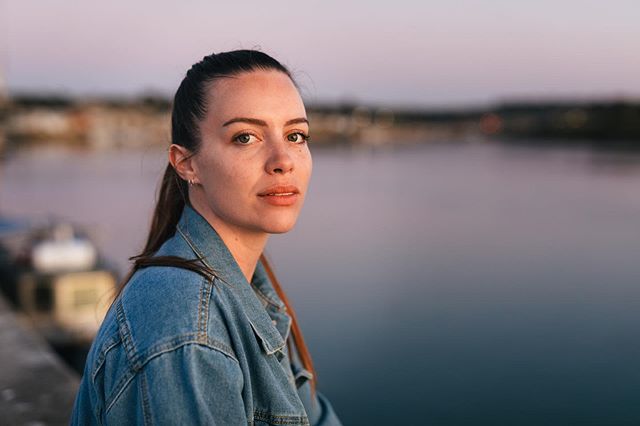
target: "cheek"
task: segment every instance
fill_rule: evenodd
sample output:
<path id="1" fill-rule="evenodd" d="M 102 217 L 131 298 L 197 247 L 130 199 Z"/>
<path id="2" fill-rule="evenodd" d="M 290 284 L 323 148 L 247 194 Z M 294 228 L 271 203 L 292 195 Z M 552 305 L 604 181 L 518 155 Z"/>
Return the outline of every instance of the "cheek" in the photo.
<path id="1" fill-rule="evenodd" d="M 310 152 L 306 147 L 300 154 L 299 165 L 300 163 L 300 171 L 305 180 L 305 184 L 307 184 L 310 178 L 312 172 L 313 164 Z"/>
<path id="2" fill-rule="evenodd" d="M 222 197 L 226 197 L 226 193 L 232 190 L 234 179 L 233 175 L 235 171 L 222 161 L 217 161 L 215 157 L 211 158 L 207 158 L 200 161 L 198 173 L 205 194 L 210 201 Z"/>
<path id="3" fill-rule="evenodd" d="M 205 182 L 210 185 L 215 185 L 220 182 L 230 180 L 234 172 L 235 167 L 227 160 L 225 158 L 224 152 L 215 151 L 213 152 L 208 152 L 200 158 L 198 164 L 199 172 L 203 177 Z"/>
<path id="4" fill-rule="evenodd" d="M 257 179 L 254 171 L 247 167 L 245 163 L 241 161 L 227 162 L 219 161 L 210 163 L 207 181 L 208 188 L 205 188 L 208 198 L 216 203 L 229 204 L 235 206 L 246 201 L 256 190 L 255 186 Z"/>

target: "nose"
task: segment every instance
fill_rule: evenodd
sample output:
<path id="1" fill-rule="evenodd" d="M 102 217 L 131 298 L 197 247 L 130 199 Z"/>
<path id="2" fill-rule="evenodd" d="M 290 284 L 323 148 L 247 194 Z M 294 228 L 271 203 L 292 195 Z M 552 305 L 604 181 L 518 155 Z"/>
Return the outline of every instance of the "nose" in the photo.
<path id="1" fill-rule="evenodd" d="M 270 150 L 268 159 L 265 165 L 265 169 L 268 174 L 285 174 L 291 172 L 294 168 L 294 162 L 286 142 L 282 141 L 278 141 L 273 143 Z"/>

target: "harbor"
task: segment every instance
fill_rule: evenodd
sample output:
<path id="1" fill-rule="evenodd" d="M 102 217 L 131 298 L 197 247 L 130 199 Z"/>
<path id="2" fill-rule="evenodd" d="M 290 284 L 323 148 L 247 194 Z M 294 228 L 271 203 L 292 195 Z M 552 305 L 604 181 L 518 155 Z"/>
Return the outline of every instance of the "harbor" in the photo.
<path id="1" fill-rule="evenodd" d="M 302 408 L 285 381 L 291 379 L 286 365 L 276 393 L 259 388 L 283 372 L 274 361 L 272 371 L 253 361 L 283 332 L 253 321 L 246 327 L 250 352 L 225 342 L 224 354 L 201 367 L 172 326 L 197 325 L 198 344 L 215 328 L 237 337 L 245 325 L 241 310 L 218 296 L 216 283 L 197 294 L 162 269 L 162 285 L 139 285 L 134 303 L 118 304 L 120 330 L 105 327 L 99 357 L 87 354 L 134 261 L 145 259 L 171 232 L 182 199 L 188 199 L 219 233 L 247 279 L 260 245 L 287 297 L 294 332 L 308 349 L 305 368 L 344 426 L 568 426 L 639 426 L 640 225 L 640 35 L 638 2 L 377 2 L 125 2 L 32 2 L 0 0 L 0 426 L 68 425 L 88 357 L 89 404 L 79 410 L 103 424 L 170 422 L 170 415 L 182 415 L 180 424 L 203 423 L 204 416 L 239 415 L 252 424 L 308 423 L 317 426 L 329 417 Z M 218 359 L 241 365 L 242 381 L 217 373 Z M 293 199 L 290 216 L 273 210 Z M 241 401 L 212 409 L 242 391 Z M 179 307 L 194 302 L 201 301 L 190 315 Z M 186 169 L 164 175 L 169 162 Z M 306 372 L 297 371 L 293 383 L 302 383 Z"/>
<path id="2" fill-rule="evenodd" d="M 87 352 L 116 289 L 115 273 L 107 268 L 96 247 L 88 237 L 84 236 L 70 223 L 58 221 L 42 222 L 1 218 L 0 226 L 0 360 L 2 367 L 0 375 L 0 416 L 2 424 L 21 425 L 58 425 L 67 424 Z"/>
<path id="3" fill-rule="evenodd" d="M 636 155 L 568 147 L 534 147 L 455 141 L 377 149 L 342 147 L 315 150 L 311 189 L 297 227 L 288 234 L 272 236 L 267 251 L 282 283 L 294 303 L 325 393 L 330 395 L 345 424 L 420 424 L 420 418 L 442 425 L 631 424 L 624 419 L 640 419 L 633 390 L 638 385 L 635 336 L 640 319 L 638 269 L 640 158 Z M 93 151 L 65 148 L 54 150 L 42 147 L 13 154 L 3 163 L 0 202 L 7 217 L 61 217 L 85 227 L 106 258 L 113 260 L 120 277 L 131 267 L 128 258 L 140 252 L 147 232 L 157 186 L 167 161 L 164 149 Z"/>

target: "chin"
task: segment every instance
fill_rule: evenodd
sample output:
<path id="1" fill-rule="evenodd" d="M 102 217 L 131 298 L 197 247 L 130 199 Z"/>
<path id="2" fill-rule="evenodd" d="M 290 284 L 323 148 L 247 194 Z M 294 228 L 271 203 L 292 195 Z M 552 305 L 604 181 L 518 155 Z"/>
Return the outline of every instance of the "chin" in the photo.
<path id="1" fill-rule="evenodd" d="M 296 221 L 295 219 L 278 217 L 271 220 L 266 223 L 264 223 L 263 230 L 268 233 L 273 234 L 280 234 L 288 232 L 294 228 Z"/>
<path id="2" fill-rule="evenodd" d="M 281 234 L 286 233 L 293 229 L 294 228 L 294 224 L 286 225 L 282 224 L 284 225 L 274 225 L 266 227 L 265 231 L 268 233 L 273 234 Z"/>

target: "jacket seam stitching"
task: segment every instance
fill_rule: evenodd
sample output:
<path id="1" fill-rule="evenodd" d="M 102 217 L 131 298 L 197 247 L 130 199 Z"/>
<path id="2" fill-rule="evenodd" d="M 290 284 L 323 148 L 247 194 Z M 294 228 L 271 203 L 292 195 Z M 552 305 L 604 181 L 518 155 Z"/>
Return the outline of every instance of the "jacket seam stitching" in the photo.
<path id="1" fill-rule="evenodd" d="M 135 345 L 132 338 L 131 333 L 128 326 L 126 317 L 122 303 L 121 298 L 118 302 L 116 309 L 117 312 L 118 326 L 128 360 L 131 366 L 134 370 L 137 369 L 137 361 Z"/>
<path id="2" fill-rule="evenodd" d="M 206 343 L 204 343 L 198 340 L 187 340 L 176 345 L 154 353 L 142 362 L 138 371 L 130 371 L 121 378 L 116 386 L 114 386 L 114 391 L 110 397 L 105 400 L 110 402 L 106 405 L 105 414 L 106 415 L 117 401 L 120 396 L 134 377 L 135 375 L 140 373 L 143 367 L 154 358 L 166 353 L 176 350 L 184 346 L 192 344 L 203 346 L 216 351 L 230 358 L 239 365 L 239 361 L 233 356 L 225 352 L 215 345 L 216 341 L 210 340 Z"/>
<path id="3" fill-rule="evenodd" d="M 278 425 L 309 425 L 309 421 L 307 416 L 292 415 L 282 414 L 274 414 L 257 409 L 258 410 L 254 410 L 254 419 L 256 419 Z"/>
<path id="4" fill-rule="evenodd" d="M 199 320 L 198 329 L 198 337 L 203 343 L 207 341 L 208 337 L 208 332 L 207 328 L 209 316 L 209 303 L 211 295 L 213 280 L 203 278 L 201 288 L 201 298 L 200 303 L 198 309 L 199 310 L 198 315 Z"/>
<path id="5" fill-rule="evenodd" d="M 149 404 L 149 395 L 147 382 L 146 375 L 144 371 L 140 371 L 140 382 L 142 397 L 142 408 L 144 423 L 146 425 L 152 425 L 150 405 Z"/>
<path id="6" fill-rule="evenodd" d="M 258 296 L 263 299 L 269 304 L 275 307 L 280 311 L 284 311 L 283 306 L 284 308 L 284 304 L 279 304 L 273 299 L 266 294 L 258 287 L 252 283 L 250 283 L 251 285 L 255 290 Z"/>
<path id="7" fill-rule="evenodd" d="M 110 351 L 115 347 L 122 343 L 121 339 L 117 339 L 117 340 L 108 345 L 105 349 L 102 350 L 96 362 L 96 365 L 91 376 L 93 382 L 95 385 L 95 380 L 105 361 L 108 353 Z"/>
<path id="8" fill-rule="evenodd" d="M 197 334 L 195 337 L 192 335 L 185 339 L 172 343 L 167 343 L 156 345 L 149 352 L 151 353 L 146 357 L 145 357 L 141 363 L 141 368 L 154 358 L 165 353 L 178 349 L 183 346 L 195 344 L 200 345 L 215 350 L 232 359 L 239 364 L 239 361 L 231 349 L 225 344 L 216 340 L 210 339 L 202 341 Z"/>
<path id="9" fill-rule="evenodd" d="M 135 376 L 135 372 L 129 370 L 119 381 L 117 385 L 113 387 L 115 390 L 107 401 L 109 401 L 105 409 L 105 417 L 109 412 L 110 410 L 115 404 L 122 393 L 123 393 L 127 386 Z"/>
<path id="10" fill-rule="evenodd" d="M 258 329 L 251 319 L 247 315 L 247 320 L 251 326 L 254 332 L 260 339 L 263 344 L 265 351 L 269 356 L 283 349 L 287 345 L 283 338 L 280 336 L 282 343 L 276 346 L 272 345 L 270 341 L 267 337 L 263 337 Z"/>

